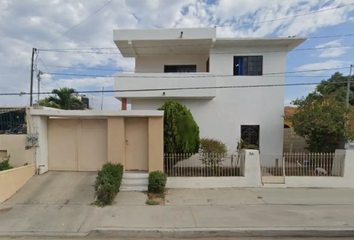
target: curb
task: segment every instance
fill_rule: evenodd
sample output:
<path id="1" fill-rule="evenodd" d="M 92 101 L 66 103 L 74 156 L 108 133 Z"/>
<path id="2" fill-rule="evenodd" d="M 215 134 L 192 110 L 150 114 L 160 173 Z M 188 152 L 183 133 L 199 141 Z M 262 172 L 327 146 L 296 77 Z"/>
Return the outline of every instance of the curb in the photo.
<path id="1" fill-rule="evenodd" d="M 24 232 L 18 231 L 12 231 L 6 232 L 8 231 L 4 231 L 0 232 L 0 237 L 85 237 L 89 234 L 86 232 L 87 233 L 71 232 L 58 232 L 44 231 L 46 232 L 38 231 L 22 231 Z"/>
<path id="2" fill-rule="evenodd" d="M 192 238 L 215 237 L 354 237 L 354 228 L 333 228 L 329 227 L 313 228 L 302 227 L 290 228 L 213 228 L 195 228 L 173 229 L 162 228 L 164 229 L 148 228 L 139 229 L 137 228 L 117 228 L 104 227 L 100 228 L 97 228 L 90 232 L 89 237 L 115 237 L 138 238 Z"/>

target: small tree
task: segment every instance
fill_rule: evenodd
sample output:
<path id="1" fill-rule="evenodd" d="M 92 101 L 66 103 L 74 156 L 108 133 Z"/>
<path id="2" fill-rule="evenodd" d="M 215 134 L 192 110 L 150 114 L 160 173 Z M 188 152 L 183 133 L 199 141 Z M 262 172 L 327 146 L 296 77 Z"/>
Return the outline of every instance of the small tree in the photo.
<path id="1" fill-rule="evenodd" d="M 199 148 L 199 128 L 192 115 L 190 111 L 183 105 L 175 101 L 167 101 L 157 110 L 164 110 L 164 153 L 194 153 L 198 152 Z"/>
<path id="2" fill-rule="evenodd" d="M 202 138 L 200 141 L 200 146 L 199 153 L 202 161 L 204 165 L 211 168 L 213 174 L 214 176 L 217 172 L 217 168 L 221 166 L 225 158 L 227 153 L 227 149 L 226 144 L 225 144 L 219 140 L 215 139 L 207 138 Z"/>
<path id="3" fill-rule="evenodd" d="M 78 93 L 72 88 L 63 88 L 59 89 L 54 89 L 52 92 L 53 96 L 38 101 L 38 105 L 43 106 L 56 108 L 68 110 L 81 110 L 86 109 L 87 106 L 80 100 L 75 96 Z"/>
<path id="4" fill-rule="evenodd" d="M 323 95 L 315 91 L 316 92 L 311 93 L 305 98 L 295 100 L 293 104 L 298 106 L 297 110 L 291 118 L 294 130 L 298 135 L 304 137 L 308 145 L 308 149 L 312 152 L 333 152 L 339 145 L 341 143 L 348 139 L 352 139 L 353 134 L 348 123 L 350 113 L 348 108 L 346 108 L 344 101 L 339 101 L 337 94 Z"/>

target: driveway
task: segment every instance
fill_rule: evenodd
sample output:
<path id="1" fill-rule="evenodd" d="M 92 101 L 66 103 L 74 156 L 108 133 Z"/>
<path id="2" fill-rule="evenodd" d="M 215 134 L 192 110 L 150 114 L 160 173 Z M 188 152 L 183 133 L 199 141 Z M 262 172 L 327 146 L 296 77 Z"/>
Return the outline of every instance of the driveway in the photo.
<path id="1" fill-rule="evenodd" d="M 31 232 L 33 231 L 58 233 L 59 236 L 61 232 L 71 233 L 83 232 L 87 231 L 85 219 L 94 211 L 96 207 L 90 205 L 94 200 L 94 191 L 93 186 L 97 173 L 92 172 L 49 172 L 40 176 L 35 175 L 11 198 L 0 205 L 0 232 L 7 232 L 10 236 L 12 232 Z M 86 223 L 90 225 L 90 222 Z"/>

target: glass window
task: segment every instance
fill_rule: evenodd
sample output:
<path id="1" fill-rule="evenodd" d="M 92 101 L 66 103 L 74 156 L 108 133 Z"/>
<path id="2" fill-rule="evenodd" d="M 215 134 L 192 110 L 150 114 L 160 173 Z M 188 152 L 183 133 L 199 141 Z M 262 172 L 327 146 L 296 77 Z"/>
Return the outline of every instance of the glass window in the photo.
<path id="1" fill-rule="evenodd" d="M 261 76 L 263 73 L 263 56 L 234 56 L 234 75 L 256 76 Z"/>
<path id="2" fill-rule="evenodd" d="M 165 65 L 164 68 L 164 72 L 166 73 L 183 72 L 196 72 L 196 65 Z"/>

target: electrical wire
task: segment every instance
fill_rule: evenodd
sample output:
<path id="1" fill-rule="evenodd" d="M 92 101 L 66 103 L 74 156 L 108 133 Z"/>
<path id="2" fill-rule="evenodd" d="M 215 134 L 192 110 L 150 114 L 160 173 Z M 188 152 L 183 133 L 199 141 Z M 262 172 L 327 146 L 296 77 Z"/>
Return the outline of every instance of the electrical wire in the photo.
<path id="1" fill-rule="evenodd" d="M 71 69 L 92 70 L 103 71 L 110 71 L 128 73 L 146 73 L 146 71 L 137 71 L 133 72 L 129 69 L 124 69 L 106 68 L 99 68 L 81 67 L 66 66 L 56 65 L 48 65 L 48 64 L 45 66 L 50 67 L 56 68 Z M 269 74 L 282 74 L 295 73 L 314 72 L 332 70 L 336 70 L 347 69 L 351 67 L 338 67 L 336 68 L 326 68 L 309 70 L 295 71 L 290 72 L 274 73 L 266 73 Z M 49 73 L 48 69 L 47 70 Z"/>
<path id="2" fill-rule="evenodd" d="M 87 17 L 81 21 L 77 24 L 72 27 L 63 33 L 59 36 L 53 39 L 46 44 L 48 44 L 52 43 L 58 39 L 62 37 L 68 33 L 76 28 L 87 20 L 100 11 L 113 1 L 114 0 L 110 0 L 101 7 L 95 11 Z"/>
<path id="3" fill-rule="evenodd" d="M 272 84 L 268 84 L 246 85 L 241 85 L 221 86 L 199 87 L 191 87 L 185 88 L 187 87 L 173 88 L 157 88 L 137 89 L 115 90 L 81 90 L 75 91 L 78 93 L 93 93 L 105 93 L 128 92 L 140 92 L 163 91 L 167 91 L 188 90 L 192 90 L 215 89 L 223 89 L 246 88 L 254 88 L 277 87 L 300 86 L 317 85 L 320 83 L 316 82 L 312 82 L 310 83 L 304 83 Z M 19 96 L 31 94 L 27 92 L 14 92 L 10 93 L 0 93 L 0 96 L 19 95 L 21 95 Z M 342 82 L 337 82 L 325 83 L 328 84 L 346 84 L 349 82 L 348 81 L 344 81 Z M 51 94 L 51 92 L 41 92 L 38 94 Z M 33 92 L 34 95 L 39 93 Z M 354 81 L 349 81 L 353 83 Z"/>
<path id="4" fill-rule="evenodd" d="M 59 88 L 60 88 L 59 84 L 58 84 L 56 80 L 55 82 L 53 75 L 49 73 L 46 74 L 49 74 L 52 80 L 57 86 Z M 40 58 L 39 60 L 41 61 L 45 68 L 46 68 L 47 72 L 49 72 L 49 71 L 46 65 L 42 59 Z"/>
<path id="5" fill-rule="evenodd" d="M 351 4 L 347 4 L 331 8 L 324 9 L 310 12 L 296 15 L 289 16 L 281 18 L 268 20 L 255 22 L 251 23 L 238 23 L 226 25 L 218 26 L 221 27 L 235 26 L 246 25 L 254 25 L 262 23 L 267 23 L 271 22 L 284 20 L 289 19 L 296 18 L 309 15 L 320 13 L 328 11 L 335 10 L 345 7 L 349 6 L 354 5 L 354 3 L 349 3 Z"/>
<path id="6" fill-rule="evenodd" d="M 38 50 L 49 51 L 68 51 L 89 50 L 117 50 L 117 47 L 82 47 L 78 48 L 58 48 L 44 49 L 40 49 Z M 150 49 L 159 48 L 168 48 L 173 47 L 173 48 L 177 47 L 196 46 L 203 46 L 203 45 L 212 47 L 213 45 L 209 43 L 207 44 L 203 44 L 173 45 L 164 45 L 158 46 L 154 45 L 146 46 L 134 46 L 134 49 L 139 49 L 146 48 Z M 298 38 L 305 38 L 309 40 L 314 39 L 335 38 L 346 37 L 350 37 L 354 36 L 354 33 L 348 33 L 350 34 L 329 35 L 320 36 L 308 37 L 295 37 Z M 241 40 L 239 41 L 247 40 L 258 39 L 256 38 L 235 38 L 235 40 Z M 121 47 L 118 49 L 131 49 L 131 47 Z M 271 39 L 280 39 L 283 37 L 278 37 L 280 38 L 268 38 Z M 234 43 L 229 43 L 231 44 L 222 44 L 225 45 L 230 45 Z M 286 39 L 288 38 L 284 37 L 282 38 Z"/>
<path id="7" fill-rule="evenodd" d="M 281 50 L 261 51 L 262 52 L 258 51 L 251 52 L 253 51 L 233 52 L 212 52 L 209 54 L 219 54 L 223 55 L 228 54 L 258 54 L 265 53 L 286 52 L 307 51 L 315 50 L 328 49 L 350 48 L 354 47 L 354 44 L 350 44 L 352 45 L 334 46 L 317 47 L 313 48 L 304 48 L 294 49 L 289 51 L 285 50 Z M 51 52 L 70 53 L 77 53 L 81 54 L 85 53 L 94 54 L 98 54 L 98 55 L 102 54 L 123 55 L 122 53 L 115 52 L 111 52 L 79 51 L 55 50 L 48 50 L 42 49 L 41 51 Z M 203 52 L 205 53 L 182 53 L 178 54 L 174 53 L 156 54 L 152 53 L 148 54 L 140 53 L 137 55 L 142 56 L 162 56 L 179 55 L 177 56 L 184 55 L 206 55 L 207 53 Z M 194 46 L 198 46 L 200 45 L 196 45 Z"/>

